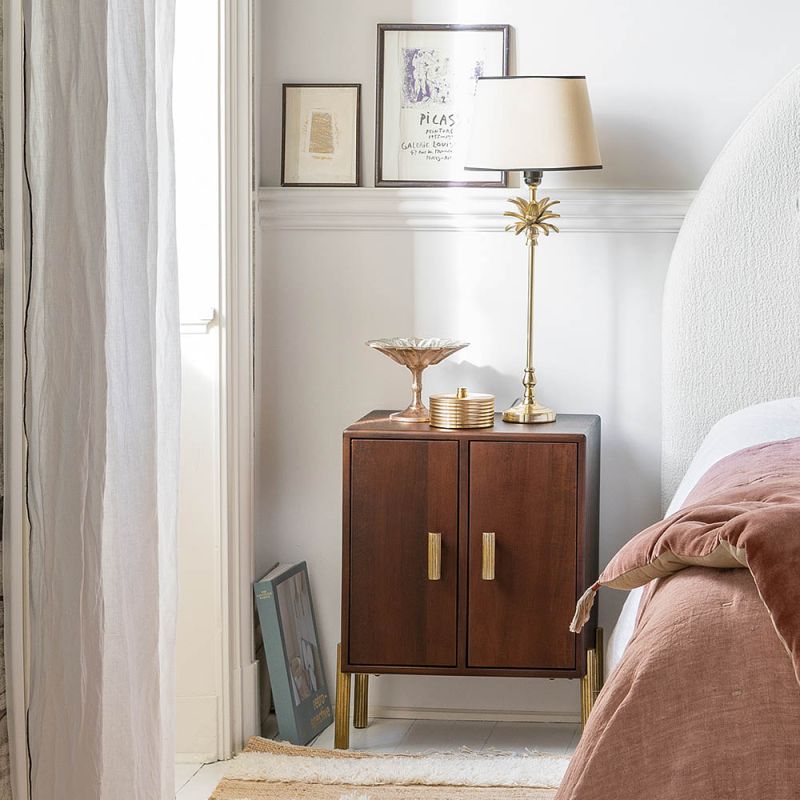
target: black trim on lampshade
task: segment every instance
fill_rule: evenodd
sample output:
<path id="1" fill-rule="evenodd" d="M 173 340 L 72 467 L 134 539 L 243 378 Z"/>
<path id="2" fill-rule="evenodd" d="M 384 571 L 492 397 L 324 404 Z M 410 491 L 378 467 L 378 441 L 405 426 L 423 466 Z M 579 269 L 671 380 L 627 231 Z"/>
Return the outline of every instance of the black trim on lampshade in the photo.
<path id="1" fill-rule="evenodd" d="M 604 165 L 577 166 L 553 167 L 528 167 L 512 168 L 490 167 L 473 167 L 467 166 L 463 167 L 464 170 L 477 171 L 508 172 L 543 171 L 561 171 L 584 170 L 602 169 Z"/>
<path id="2" fill-rule="evenodd" d="M 478 81 L 487 80 L 502 80 L 525 79 L 553 79 L 576 80 L 586 80 L 586 76 L 568 75 L 516 75 L 512 76 L 482 76 L 477 79 Z"/>

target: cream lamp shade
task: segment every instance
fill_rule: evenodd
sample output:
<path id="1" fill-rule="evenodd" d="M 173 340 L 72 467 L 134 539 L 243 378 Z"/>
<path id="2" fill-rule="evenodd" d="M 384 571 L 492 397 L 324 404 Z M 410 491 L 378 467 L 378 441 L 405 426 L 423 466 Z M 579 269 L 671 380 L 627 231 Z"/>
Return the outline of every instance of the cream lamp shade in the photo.
<path id="1" fill-rule="evenodd" d="M 595 132 L 586 79 L 582 76 L 516 76 L 478 79 L 473 114 L 471 136 L 465 168 L 471 170 L 509 171 L 600 169 L 602 164 Z"/>

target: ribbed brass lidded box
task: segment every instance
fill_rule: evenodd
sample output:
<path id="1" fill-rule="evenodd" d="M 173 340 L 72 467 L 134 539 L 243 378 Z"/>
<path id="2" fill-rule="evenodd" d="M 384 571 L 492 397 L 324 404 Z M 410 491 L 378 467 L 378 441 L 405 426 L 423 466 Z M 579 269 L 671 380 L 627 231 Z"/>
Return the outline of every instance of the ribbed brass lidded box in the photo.
<path id="1" fill-rule="evenodd" d="M 492 427 L 494 423 L 494 409 L 495 397 L 489 394 L 473 393 L 462 387 L 453 394 L 439 394 L 430 396 L 430 406 L 431 426 L 439 428 L 452 429 L 481 428 Z"/>

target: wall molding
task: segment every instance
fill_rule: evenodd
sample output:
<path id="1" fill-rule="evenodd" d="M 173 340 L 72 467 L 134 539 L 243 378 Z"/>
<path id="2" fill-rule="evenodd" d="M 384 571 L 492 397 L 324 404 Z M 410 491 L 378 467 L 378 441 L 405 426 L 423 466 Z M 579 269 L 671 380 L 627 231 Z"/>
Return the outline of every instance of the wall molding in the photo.
<path id="1" fill-rule="evenodd" d="M 502 213 L 510 208 L 507 201 L 510 196 L 524 193 L 524 189 L 399 188 L 301 188 L 261 187 L 257 193 L 258 220 L 262 230 L 314 230 L 353 231 L 359 230 L 468 231 L 503 232 L 505 223 Z M 564 215 L 558 225 L 564 232 L 678 232 L 696 192 L 687 190 L 569 189 L 540 190 L 541 195 L 550 194 L 561 201 L 559 211 Z"/>
<path id="2" fill-rule="evenodd" d="M 255 577 L 255 531 L 253 509 L 254 453 L 254 381 L 253 376 L 254 318 L 253 273 L 255 225 L 252 197 L 254 182 L 254 25 L 254 0 L 220 0 L 219 54 L 220 60 L 220 115 L 219 119 L 221 182 L 220 215 L 221 252 L 220 257 L 220 306 L 217 312 L 219 337 L 220 371 L 219 419 L 220 529 L 221 570 L 217 578 L 221 593 L 221 641 L 223 645 L 219 658 L 223 689 L 220 715 L 219 760 L 240 752 L 248 739 L 259 732 L 258 663 L 255 658 L 252 584 Z"/>
<path id="3" fill-rule="evenodd" d="M 569 723 L 576 724 L 580 722 L 580 714 L 576 712 L 536 711 L 483 710 L 467 709 L 442 708 L 404 707 L 396 706 L 371 705 L 369 711 L 369 717 L 400 719 L 412 719 L 494 721 L 505 722 L 531 722 L 542 723 L 546 722 Z"/>

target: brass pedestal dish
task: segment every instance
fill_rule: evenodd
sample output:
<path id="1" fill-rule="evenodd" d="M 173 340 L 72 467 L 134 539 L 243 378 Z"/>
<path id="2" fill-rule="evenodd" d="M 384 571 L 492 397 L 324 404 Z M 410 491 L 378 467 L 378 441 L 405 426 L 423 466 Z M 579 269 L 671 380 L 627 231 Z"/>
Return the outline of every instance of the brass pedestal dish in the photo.
<path id="1" fill-rule="evenodd" d="M 408 368 L 412 374 L 412 401 L 405 410 L 391 414 L 391 419 L 398 422 L 425 423 L 430 422 L 430 412 L 422 401 L 422 372 L 429 366 L 439 363 L 457 351 L 466 347 L 470 343 L 449 339 L 425 338 L 411 337 L 373 340 L 366 342 L 368 346 L 386 355 L 396 362 Z"/>

